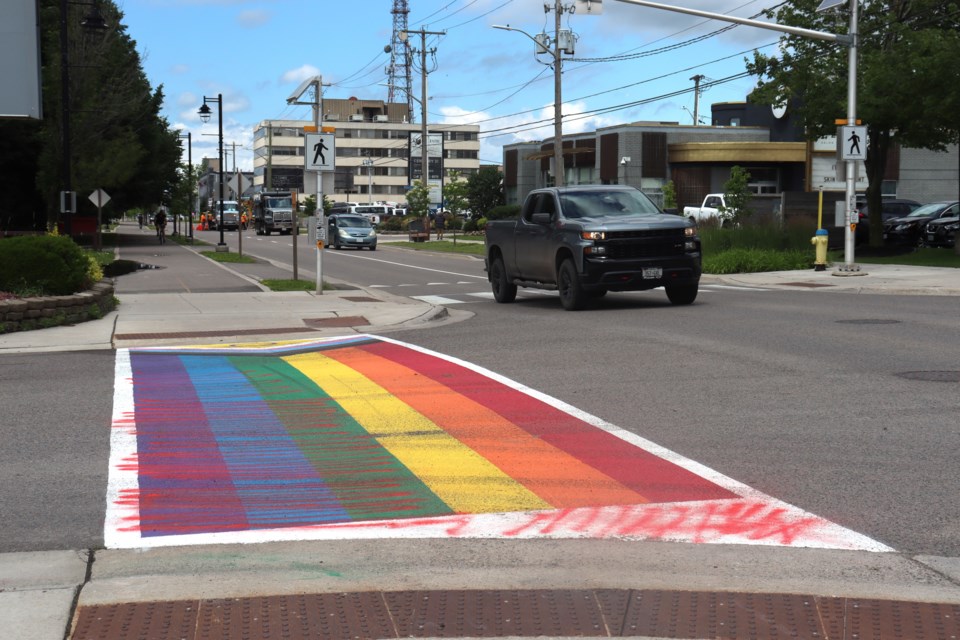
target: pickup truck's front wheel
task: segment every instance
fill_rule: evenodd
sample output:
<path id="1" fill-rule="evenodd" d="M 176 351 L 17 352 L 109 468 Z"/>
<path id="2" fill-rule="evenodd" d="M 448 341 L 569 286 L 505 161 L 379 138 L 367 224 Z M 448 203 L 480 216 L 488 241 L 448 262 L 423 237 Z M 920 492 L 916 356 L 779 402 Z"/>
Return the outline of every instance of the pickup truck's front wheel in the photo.
<path id="1" fill-rule="evenodd" d="M 495 300 L 499 303 L 509 303 L 515 300 L 517 292 L 517 286 L 513 284 L 509 281 L 502 257 L 497 257 L 493 262 L 490 269 L 490 281 Z"/>
<path id="2" fill-rule="evenodd" d="M 675 305 L 685 305 L 692 304 L 696 299 L 698 292 L 698 284 L 680 285 L 666 286 L 665 291 L 670 302 Z"/>
<path id="3" fill-rule="evenodd" d="M 561 265 L 559 269 L 557 282 L 561 303 L 565 310 L 571 311 L 583 309 L 586 305 L 588 297 L 581 284 L 574 262 L 570 259 L 566 259 Z"/>

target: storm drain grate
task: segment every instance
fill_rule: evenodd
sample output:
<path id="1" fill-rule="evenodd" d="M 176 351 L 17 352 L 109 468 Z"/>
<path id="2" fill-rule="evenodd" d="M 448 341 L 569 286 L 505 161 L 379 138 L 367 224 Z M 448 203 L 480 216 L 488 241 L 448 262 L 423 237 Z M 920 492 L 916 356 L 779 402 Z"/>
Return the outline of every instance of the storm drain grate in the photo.
<path id="1" fill-rule="evenodd" d="M 83 606 L 77 612 L 71 640 L 344 640 L 349 639 L 475 637 L 619 637 L 640 636 L 683 639 L 750 640 L 806 639 L 811 640 L 953 640 L 960 638 L 960 605 L 786 594 L 669 591 L 655 590 L 523 590 L 360 592 Z"/>
<path id="2" fill-rule="evenodd" d="M 901 320 L 887 319 L 848 319 L 846 320 L 837 320 L 836 323 L 843 324 L 868 325 L 888 325 L 901 323 Z"/>
<path id="3" fill-rule="evenodd" d="M 945 371 L 914 371 L 898 373 L 897 376 L 902 378 L 919 381 L 942 382 L 951 383 L 960 382 L 960 371 L 950 370 Z"/>
<path id="4" fill-rule="evenodd" d="M 304 319 L 303 321 L 308 327 L 315 328 L 321 328 L 328 327 L 332 328 L 341 327 L 366 326 L 370 324 L 368 320 L 362 316 L 344 316 L 338 317 L 311 319 Z"/>
<path id="5" fill-rule="evenodd" d="M 831 287 L 836 285 L 822 283 L 804 282 L 790 282 L 786 283 L 783 283 L 783 286 L 792 286 L 797 287 L 812 288 Z"/>

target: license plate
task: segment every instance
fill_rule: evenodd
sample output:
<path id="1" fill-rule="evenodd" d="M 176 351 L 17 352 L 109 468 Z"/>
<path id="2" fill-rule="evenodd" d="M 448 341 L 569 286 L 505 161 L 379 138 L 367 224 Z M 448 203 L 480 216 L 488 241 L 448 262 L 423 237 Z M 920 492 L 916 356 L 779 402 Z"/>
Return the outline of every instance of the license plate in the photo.
<path id="1" fill-rule="evenodd" d="M 658 279 L 662 278 L 662 267 L 650 267 L 648 268 L 642 268 L 641 275 L 643 279 Z"/>
<path id="2" fill-rule="evenodd" d="M 934 234 L 927 234 L 927 237 L 928 241 L 933 241 L 936 239 L 936 235 Z"/>

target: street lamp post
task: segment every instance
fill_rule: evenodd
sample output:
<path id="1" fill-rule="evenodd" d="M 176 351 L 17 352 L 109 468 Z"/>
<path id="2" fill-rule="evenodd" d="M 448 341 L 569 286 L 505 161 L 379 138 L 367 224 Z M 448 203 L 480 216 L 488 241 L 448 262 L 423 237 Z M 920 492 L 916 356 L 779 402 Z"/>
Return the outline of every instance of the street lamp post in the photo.
<path id="1" fill-rule="evenodd" d="M 644 0 L 619 0 L 631 4 L 713 19 L 786 33 L 816 39 L 834 42 L 848 46 L 848 82 L 847 125 L 856 125 L 857 74 L 857 41 L 859 0 L 849 0 L 850 12 L 849 34 L 837 34 L 773 23 L 680 7 Z M 857 221 L 855 185 L 855 161 L 846 160 L 845 214 L 845 264 L 842 270 L 848 273 L 860 273 L 859 267 L 854 262 L 855 236 L 851 224 Z M 842 4 L 847 0 L 822 0 L 817 10 L 822 11 Z"/>
<path id="2" fill-rule="evenodd" d="M 190 188 L 189 192 L 188 211 L 189 236 L 192 243 L 193 237 L 193 220 L 192 216 L 194 201 L 194 189 L 192 159 L 192 131 L 185 134 L 178 134 L 178 142 L 185 138 L 188 142 L 188 171 L 187 175 L 188 183 Z"/>
<path id="3" fill-rule="evenodd" d="M 211 116 L 211 110 L 207 103 L 214 103 L 218 104 L 218 145 L 219 159 L 218 174 L 219 189 L 218 224 L 220 239 L 216 251 L 223 252 L 227 251 L 227 246 L 224 239 L 223 208 L 224 196 L 223 163 L 223 112 L 222 93 L 215 98 L 204 96 L 203 103 L 198 112 L 201 119 L 204 123 L 208 122 Z"/>
<path id="4" fill-rule="evenodd" d="M 372 205 L 372 179 L 373 161 L 369 157 L 363 160 L 363 165 L 367 167 L 368 183 L 368 203 Z"/>
<path id="5" fill-rule="evenodd" d="M 561 15 L 565 9 L 558 0 L 554 6 L 555 20 L 555 31 L 551 49 L 547 49 L 550 40 L 544 33 L 539 40 L 522 30 L 513 28 L 508 25 L 492 25 L 493 28 L 521 33 L 536 44 L 535 55 L 548 52 L 551 56 L 554 76 L 554 186 L 561 187 L 565 185 L 565 169 L 563 157 L 562 104 L 562 52 L 560 40 Z"/>
<path id="6" fill-rule="evenodd" d="M 61 194 L 61 214 L 64 214 L 64 230 L 67 237 L 72 235 L 72 216 L 76 211 L 76 199 L 72 189 L 72 181 L 70 119 L 69 60 L 68 5 L 73 4 L 92 6 L 91 10 L 80 25 L 89 30 L 105 30 L 107 25 L 100 12 L 98 2 L 86 3 L 60 0 L 60 9 L 61 107 L 61 151 L 62 155 L 61 178 L 62 189 Z"/>

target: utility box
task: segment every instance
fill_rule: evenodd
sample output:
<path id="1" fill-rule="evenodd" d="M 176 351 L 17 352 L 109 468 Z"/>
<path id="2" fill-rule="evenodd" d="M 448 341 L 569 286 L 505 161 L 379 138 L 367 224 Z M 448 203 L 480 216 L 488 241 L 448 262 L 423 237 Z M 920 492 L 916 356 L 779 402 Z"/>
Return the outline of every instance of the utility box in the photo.
<path id="1" fill-rule="evenodd" d="M 575 48 L 577 37 L 571 30 L 560 30 L 558 33 L 558 43 L 560 51 L 568 55 L 575 55 Z"/>

